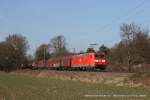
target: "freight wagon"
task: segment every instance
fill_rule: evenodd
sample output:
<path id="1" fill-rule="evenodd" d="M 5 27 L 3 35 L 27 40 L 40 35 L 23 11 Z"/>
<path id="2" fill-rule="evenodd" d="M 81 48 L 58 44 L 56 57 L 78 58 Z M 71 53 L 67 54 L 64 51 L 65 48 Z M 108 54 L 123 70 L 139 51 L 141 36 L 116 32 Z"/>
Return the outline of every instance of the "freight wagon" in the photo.
<path id="1" fill-rule="evenodd" d="M 99 69 L 103 70 L 106 69 L 106 63 L 105 54 L 102 52 L 98 53 L 91 53 L 79 54 L 67 56 L 54 58 L 51 58 L 44 62 L 43 60 L 39 61 L 33 65 L 36 66 L 37 68 L 41 68 L 44 67 L 50 69 L 68 70 L 76 69 L 80 70 L 84 70 Z"/>

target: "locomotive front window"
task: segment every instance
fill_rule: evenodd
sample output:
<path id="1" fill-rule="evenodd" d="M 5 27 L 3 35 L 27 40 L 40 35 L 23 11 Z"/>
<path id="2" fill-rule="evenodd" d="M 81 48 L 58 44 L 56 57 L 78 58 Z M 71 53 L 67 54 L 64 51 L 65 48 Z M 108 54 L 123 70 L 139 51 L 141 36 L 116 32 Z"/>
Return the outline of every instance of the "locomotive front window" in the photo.
<path id="1" fill-rule="evenodd" d="M 102 54 L 95 54 L 95 58 L 104 58 L 104 55 Z"/>

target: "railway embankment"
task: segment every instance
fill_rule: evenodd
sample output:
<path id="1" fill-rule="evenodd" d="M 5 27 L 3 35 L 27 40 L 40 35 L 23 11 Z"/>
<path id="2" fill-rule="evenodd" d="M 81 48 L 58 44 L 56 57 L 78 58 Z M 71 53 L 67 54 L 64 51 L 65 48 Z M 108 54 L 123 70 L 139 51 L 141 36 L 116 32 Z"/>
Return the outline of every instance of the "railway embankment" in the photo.
<path id="1" fill-rule="evenodd" d="M 117 86 L 123 86 L 138 87 L 143 86 L 141 87 L 149 88 L 150 86 L 150 74 L 148 73 L 129 73 L 113 72 L 90 72 L 74 71 L 63 71 L 47 70 L 20 70 L 12 72 L 11 72 L 12 74 L 23 75 L 29 75 L 35 77 L 47 77 L 56 79 L 67 80 L 77 81 L 86 82 L 102 84 L 109 84 Z"/>

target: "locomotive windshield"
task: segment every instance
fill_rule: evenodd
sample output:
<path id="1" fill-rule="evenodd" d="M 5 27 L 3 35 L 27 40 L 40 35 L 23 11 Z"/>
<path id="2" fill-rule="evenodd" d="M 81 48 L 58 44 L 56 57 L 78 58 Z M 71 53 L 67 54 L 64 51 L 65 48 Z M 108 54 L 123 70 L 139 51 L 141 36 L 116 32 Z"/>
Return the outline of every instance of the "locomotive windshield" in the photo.
<path id="1" fill-rule="evenodd" d="M 104 54 L 95 54 L 95 58 L 104 58 Z"/>

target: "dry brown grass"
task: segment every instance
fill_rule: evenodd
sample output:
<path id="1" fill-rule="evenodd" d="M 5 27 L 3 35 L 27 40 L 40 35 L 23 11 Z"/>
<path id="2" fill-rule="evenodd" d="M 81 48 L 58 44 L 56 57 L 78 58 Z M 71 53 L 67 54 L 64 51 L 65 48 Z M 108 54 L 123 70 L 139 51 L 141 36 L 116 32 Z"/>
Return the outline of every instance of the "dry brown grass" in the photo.
<path id="1" fill-rule="evenodd" d="M 68 71 L 62 71 L 46 70 L 20 70 L 21 71 L 16 71 L 12 73 L 24 75 L 29 75 L 37 77 L 50 77 L 55 79 L 68 80 L 73 80 L 85 82 L 95 83 L 110 84 L 116 85 L 119 86 L 126 85 L 128 84 L 124 84 L 124 80 L 126 80 L 134 74 L 132 73 L 123 73 L 107 72 L 84 72 Z"/>

